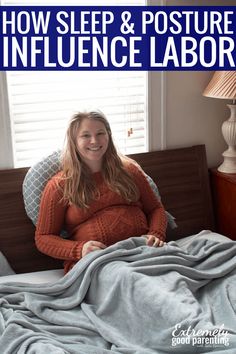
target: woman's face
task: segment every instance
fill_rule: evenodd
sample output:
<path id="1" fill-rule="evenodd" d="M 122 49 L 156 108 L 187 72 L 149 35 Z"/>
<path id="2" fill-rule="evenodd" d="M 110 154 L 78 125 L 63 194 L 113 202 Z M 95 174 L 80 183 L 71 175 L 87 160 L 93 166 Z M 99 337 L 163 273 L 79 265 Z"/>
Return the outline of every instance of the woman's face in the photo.
<path id="1" fill-rule="evenodd" d="M 78 129 L 77 146 L 78 152 L 81 158 L 87 165 L 91 170 L 92 172 L 96 172 L 100 171 L 102 164 L 102 160 L 105 153 L 106 153 L 109 141 L 109 136 L 106 129 L 104 124 L 98 120 L 85 118 L 81 122 L 79 130 Z"/>

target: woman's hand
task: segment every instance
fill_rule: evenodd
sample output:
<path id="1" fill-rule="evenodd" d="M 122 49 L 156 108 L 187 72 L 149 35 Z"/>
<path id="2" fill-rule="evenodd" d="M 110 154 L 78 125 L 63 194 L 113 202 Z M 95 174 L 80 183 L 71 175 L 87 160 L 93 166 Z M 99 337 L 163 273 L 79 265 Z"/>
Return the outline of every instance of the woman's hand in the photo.
<path id="1" fill-rule="evenodd" d="M 158 237 L 153 235 L 147 235 L 146 238 L 147 239 L 146 244 L 149 246 L 157 247 L 161 247 L 167 243 L 163 241 Z"/>
<path id="2" fill-rule="evenodd" d="M 86 242 L 83 246 L 82 251 L 82 257 L 83 257 L 87 254 L 93 251 L 97 250 L 101 250 L 107 248 L 105 247 L 107 246 L 102 243 L 98 241 L 90 241 Z"/>

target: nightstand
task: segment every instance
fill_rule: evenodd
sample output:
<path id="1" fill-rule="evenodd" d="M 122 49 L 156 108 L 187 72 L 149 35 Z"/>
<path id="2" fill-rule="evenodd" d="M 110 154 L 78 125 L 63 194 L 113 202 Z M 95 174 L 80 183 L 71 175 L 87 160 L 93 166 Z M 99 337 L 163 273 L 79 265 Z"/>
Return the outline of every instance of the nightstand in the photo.
<path id="1" fill-rule="evenodd" d="M 212 190 L 213 198 L 213 205 L 215 214 L 216 222 L 216 231 L 236 241 L 236 174 L 228 174 L 219 172 L 217 169 L 210 169 L 211 181 Z"/>

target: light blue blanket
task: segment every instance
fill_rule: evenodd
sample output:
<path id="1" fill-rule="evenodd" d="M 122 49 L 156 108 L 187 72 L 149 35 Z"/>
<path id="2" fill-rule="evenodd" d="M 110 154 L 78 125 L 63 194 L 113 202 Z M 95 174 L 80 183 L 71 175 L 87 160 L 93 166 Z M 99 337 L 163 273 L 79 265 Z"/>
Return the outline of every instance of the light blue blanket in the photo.
<path id="1" fill-rule="evenodd" d="M 147 247 L 143 237 L 129 239 L 118 243 L 102 251 L 93 252 L 82 259 L 66 276 L 56 283 L 39 285 L 13 284 L 0 284 L 1 303 L 0 320 L 0 354 L 63 354 L 67 353 L 78 354 L 136 354 L 207 353 L 211 352 L 233 354 L 236 347 L 236 243 L 217 234 L 204 231 L 198 235 L 175 242 L 171 242 L 161 248 Z"/>

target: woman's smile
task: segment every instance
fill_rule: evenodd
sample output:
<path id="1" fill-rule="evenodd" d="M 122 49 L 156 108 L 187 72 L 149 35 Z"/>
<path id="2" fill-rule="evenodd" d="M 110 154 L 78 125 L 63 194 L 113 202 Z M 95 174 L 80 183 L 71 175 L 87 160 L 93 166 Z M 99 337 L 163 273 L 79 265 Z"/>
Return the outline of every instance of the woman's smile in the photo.
<path id="1" fill-rule="evenodd" d="M 98 151 L 103 147 L 100 146 L 98 147 L 91 147 L 87 148 L 88 150 L 93 151 Z"/>

